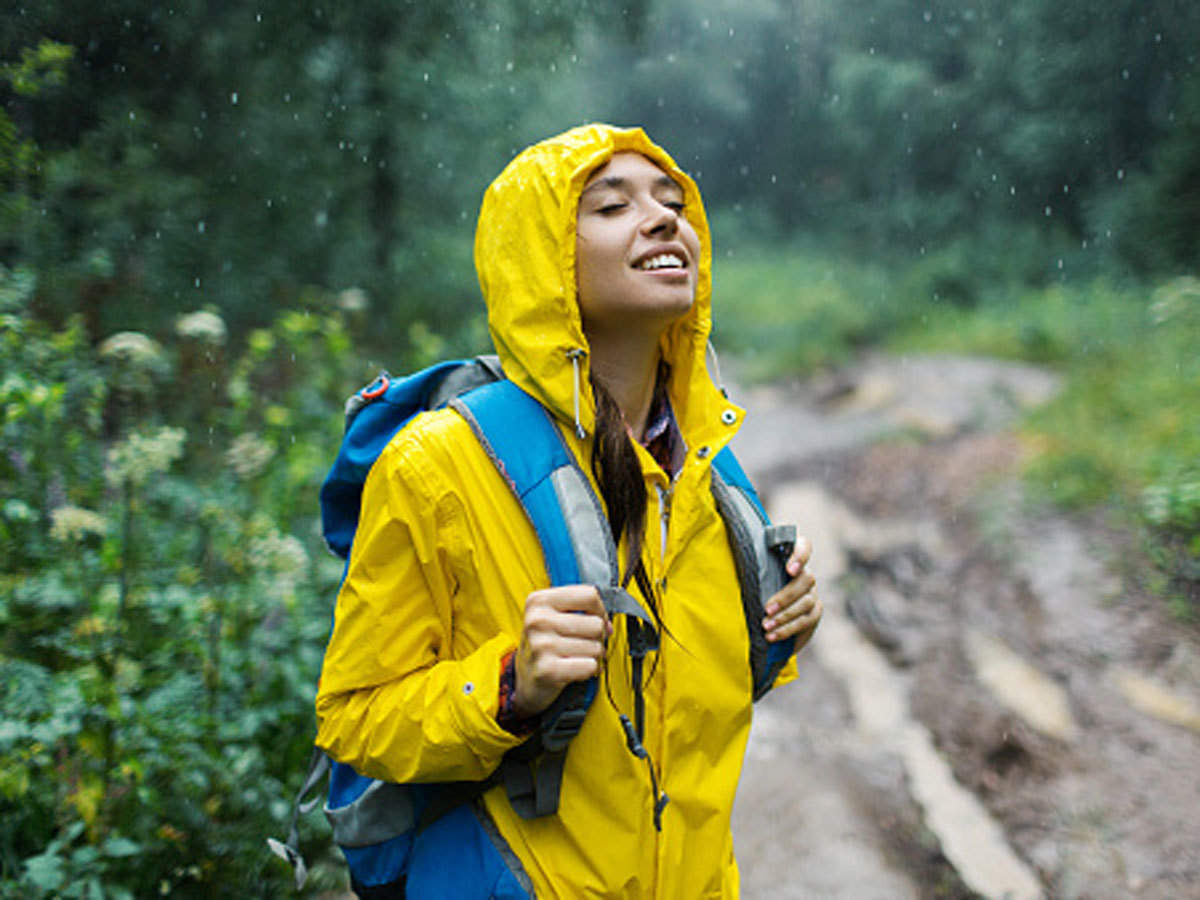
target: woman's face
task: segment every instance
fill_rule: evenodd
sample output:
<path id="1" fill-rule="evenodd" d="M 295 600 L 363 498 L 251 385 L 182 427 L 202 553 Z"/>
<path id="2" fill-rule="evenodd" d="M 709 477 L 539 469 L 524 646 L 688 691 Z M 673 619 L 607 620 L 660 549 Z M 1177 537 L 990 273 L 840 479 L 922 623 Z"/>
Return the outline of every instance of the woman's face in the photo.
<path id="1" fill-rule="evenodd" d="M 578 211 L 576 257 L 578 300 L 586 332 L 662 329 L 689 310 L 694 300 L 699 273 L 700 240 L 686 217 L 683 188 L 651 161 L 637 152 L 620 152 L 590 176 L 582 192 Z"/>

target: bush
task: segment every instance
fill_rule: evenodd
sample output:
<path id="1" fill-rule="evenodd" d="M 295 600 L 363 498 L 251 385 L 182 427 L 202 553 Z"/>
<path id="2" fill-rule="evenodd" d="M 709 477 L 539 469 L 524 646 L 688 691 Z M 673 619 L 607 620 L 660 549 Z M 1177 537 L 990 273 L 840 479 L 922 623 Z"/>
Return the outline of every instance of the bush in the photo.
<path id="1" fill-rule="evenodd" d="M 0 269 L 0 546 L 0 896 L 122 897 L 272 894 L 287 878 L 266 856 L 265 836 L 279 834 L 312 745 L 312 701 L 340 567 L 322 548 L 315 521 L 317 488 L 340 435 L 341 399 L 350 383 L 363 380 L 339 314 L 286 312 L 231 359 L 222 320 L 210 310 L 184 318 L 173 335 L 117 334 L 93 349 L 76 323 L 54 332 L 27 314 L 35 285 L 27 273 Z M 316 885 L 338 884 L 341 870 L 316 867 Z M 319 858 L 328 838 L 311 849 Z"/>

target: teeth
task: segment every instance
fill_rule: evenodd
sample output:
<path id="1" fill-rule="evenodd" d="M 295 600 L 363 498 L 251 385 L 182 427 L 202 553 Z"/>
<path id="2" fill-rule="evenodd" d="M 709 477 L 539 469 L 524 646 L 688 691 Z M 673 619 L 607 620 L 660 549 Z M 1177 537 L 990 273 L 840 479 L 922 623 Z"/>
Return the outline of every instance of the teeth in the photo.
<path id="1" fill-rule="evenodd" d="M 682 260 L 676 254 L 662 254 L 643 261 L 639 264 L 639 268 L 645 270 L 650 270 L 664 268 L 682 268 L 684 264 Z"/>

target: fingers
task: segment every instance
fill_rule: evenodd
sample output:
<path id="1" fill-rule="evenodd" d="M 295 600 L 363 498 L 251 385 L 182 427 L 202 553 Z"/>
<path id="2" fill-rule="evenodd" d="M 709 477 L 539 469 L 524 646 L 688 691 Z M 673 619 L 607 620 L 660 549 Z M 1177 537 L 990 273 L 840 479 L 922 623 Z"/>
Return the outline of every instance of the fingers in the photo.
<path id="1" fill-rule="evenodd" d="M 772 642 L 799 636 L 805 644 L 819 622 L 823 610 L 816 592 L 815 579 L 806 569 L 812 550 L 810 541 L 802 536 L 797 538 L 793 551 L 786 565 L 787 570 L 792 579 L 786 586 L 770 599 L 764 610 L 766 614 L 763 623 L 767 639 Z"/>
<path id="2" fill-rule="evenodd" d="M 793 577 L 797 576 L 807 564 L 811 556 L 812 550 L 811 542 L 805 536 L 797 536 L 794 546 L 793 551 L 786 565 L 787 573 Z"/>
<path id="3" fill-rule="evenodd" d="M 524 626 L 516 658 L 516 682 L 514 702 L 523 715 L 533 715 L 548 707 L 567 684 L 588 679 L 599 673 L 605 654 L 606 640 L 613 631 L 597 591 L 593 586 L 573 585 L 532 592 L 526 599 Z"/>
<path id="4" fill-rule="evenodd" d="M 612 627 L 598 592 L 593 585 L 571 585 L 536 591 L 527 596 L 525 612 L 525 629 L 545 630 L 567 637 L 602 639 L 612 634 Z"/>
<path id="5" fill-rule="evenodd" d="M 764 619 L 767 640 L 773 642 L 796 636 L 804 636 L 805 642 L 815 629 L 823 613 L 823 608 L 814 586 L 797 601 L 782 607 L 777 613 Z"/>

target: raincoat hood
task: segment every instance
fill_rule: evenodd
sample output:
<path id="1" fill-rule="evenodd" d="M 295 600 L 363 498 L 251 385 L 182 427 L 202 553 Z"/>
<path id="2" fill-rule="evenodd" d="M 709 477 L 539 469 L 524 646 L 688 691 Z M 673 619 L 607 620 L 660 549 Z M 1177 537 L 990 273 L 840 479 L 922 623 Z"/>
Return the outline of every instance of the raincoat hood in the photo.
<path id="1" fill-rule="evenodd" d="M 475 264 L 488 310 L 489 330 L 507 376 L 564 420 L 575 422 L 590 434 L 596 417 L 592 392 L 587 388 L 588 345 L 577 300 L 576 275 L 576 222 L 580 196 L 589 177 L 616 153 L 632 150 L 648 158 L 683 188 L 688 220 L 699 238 L 701 249 L 695 299 L 689 311 L 669 326 L 660 343 L 661 356 L 671 367 L 669 391 L 675 414 L 686 435 L 690 423 L 708 419 L 716 404 L 727 406 L 706 374 L 705 353 L 711 325 L 711 239 L 698 187 L 665 150 L 653 143 L 641 129 L 592 124 L 576 128 L 525 149 L 500 174 L 485 193 L 475 238 Z"/>

